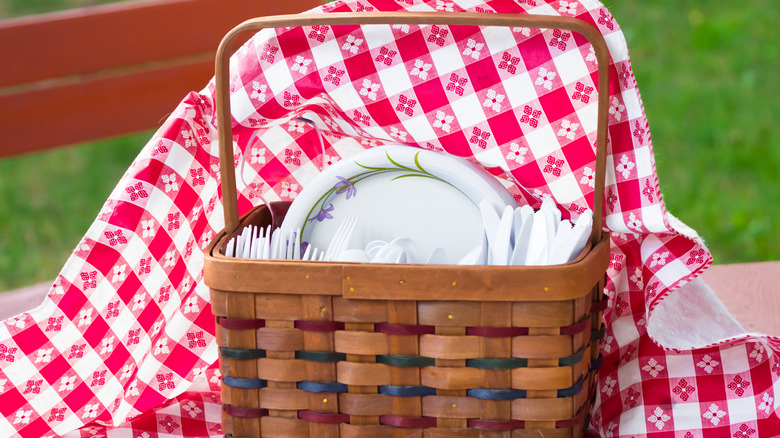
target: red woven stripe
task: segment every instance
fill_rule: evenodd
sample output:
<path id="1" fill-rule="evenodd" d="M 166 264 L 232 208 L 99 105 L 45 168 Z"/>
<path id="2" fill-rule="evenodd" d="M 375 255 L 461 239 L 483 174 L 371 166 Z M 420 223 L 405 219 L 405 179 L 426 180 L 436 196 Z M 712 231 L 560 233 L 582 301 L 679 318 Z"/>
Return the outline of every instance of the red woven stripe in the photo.
<path id="1" fill-rule="evenodd" d="M 217 319 L 217 323 L 221 326 L 226 329 L 239 330 L 254 330 L 260 328 L 265 327 L 265 320 L 261 319 L 237 319 L 218 316 Z"/>
<path id="2" fill-rule="evenodd" d="M 573 325 L 562 327 L 560 329 L 560 335 L 573 335 L 582 332 L 586 330 L 589 322 L 588 317 L 582 321 Z"/>
<path id="3" fill-rule="evenodd" d="M 584 417 L 584 408 L 578 415 L 572 418 L 566 420 L 562 420 L 556 421 L 556 428 L 567 428 L 574 427 L 582 425 Z"/>
<path id="4" fill-rule="evenodd" d="M 405 428 L 425 428 L 436 427 L 437 423 L 436 418 L 430 417 L 405 417 L 388 415 L 380 416 L 380 423 L 386 425 Z"/>
<path id="5" fill-rule="evenodd" d="M 304 420 L 319 423 L 335 424 L 344 423 L 349 423 L 350 419 L 349 414 L 344 414 L 328 413 L 304 410 L 298 412 L 298 418 Z"/>
<path id="6" fill-rule="evenodd" d="M 375 324 L 375 331 L 391 335 L 412 335 L 435 334 L 435 327 L 428 325 L 411 325 L 389 324 Z"/>
<path id="7" fill-rule="evenodd" d="M 268 409 L 251 408 L 247 408 L 237 407 L 228 404 L 223 405 L 223 409 L 227 414 L 235 417 L 250 418 L 256 418 L 263 417 L 268 415 Z"/>
<path id="8" fill-rule="evenodd" d="M 326 321 L 311 321 L 299 320 L 294 322 L 294 327 L 301 330 L 305 331 L 326 332 L 332 332 L 338 330 L 344 330 L 344 322 Z"/>
<path id="9" fill-rule="evenodd" d="M 605 300 L 597 301 L 593 301 L 592 303 L 590 312 L 592 313 L 601 311 L 602 312 L 607 309 L 608 304 L 608 300 L 604 299 Z"/>
<path id="10" fill-rule="evenodd" d="M 511 337 L 528 335 L 530 330 L 526 327 L 467 327 L 466 332 L 467 335 L 471 335 L 489 338 Z"/>
<path id="11" fill-rule="evenodd" d="M 504 431 L 525 428 L 525 423 L 521 420 L 508 420 L 504 421 L 492 420 L 468 419 L 467 424 L 469 428 L 485 430 L 499 430 Z"/>

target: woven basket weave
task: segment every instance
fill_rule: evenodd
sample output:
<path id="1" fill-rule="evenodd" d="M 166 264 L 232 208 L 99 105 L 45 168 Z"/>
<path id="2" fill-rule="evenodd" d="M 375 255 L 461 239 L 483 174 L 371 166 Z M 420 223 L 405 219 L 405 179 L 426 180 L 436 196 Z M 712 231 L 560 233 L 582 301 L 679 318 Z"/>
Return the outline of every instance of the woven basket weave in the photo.
<path id="1" fill-rule="evenodd" d="M 577 19 L 494 14 L 358 13 L 269 17 L 247 21 L 226 35 L 217 56 L 217 125 L 230 127 L 230 113 L 227 65 L 229 42 L 242 31 L 273 27 L 325 24 L 467 24 L 557 28 L 577 31 L 591 40 L 599 60 L 599 111 L 594 226 L 590 242 L 574 262 L 553 266 L 392 265 L 243 259 L 223 256 L 227 241 L 249 225 L 267 226 L 273 217 L 263 205 L 238 218 L 231 129 L 219 130 L 226 227 L 211 243 L 205 253 L 205 283 L 211 288 L 212 310 L 216 316 L 223 403 L 223 429 L 228 436 L 338 437 L 479 436 L 580 437 L 593 397 L 594 374 L 599 364 L 603 282 L 609 259 L 609 240 L 601 234 L 603 200 L 608 50 L 598 30 Z M 289 204 L 272 204 L 276 221 Z"/>

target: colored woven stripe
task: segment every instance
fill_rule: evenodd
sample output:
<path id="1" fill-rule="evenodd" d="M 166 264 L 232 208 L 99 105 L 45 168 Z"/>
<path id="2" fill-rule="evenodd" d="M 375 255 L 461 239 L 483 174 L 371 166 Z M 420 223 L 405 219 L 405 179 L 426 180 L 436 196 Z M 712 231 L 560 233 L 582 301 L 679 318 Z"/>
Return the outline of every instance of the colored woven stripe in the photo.
<path id="1" fill-rule="evenodd" d="M 583 409 L 577 416 L 566 420 L 562 420 L 556 421 L 556 428 L 567 428 L 574 427 L 582 425 L 584 418 L 585 413 Z"/>
<path id="2" fill-rule="evenodd" d="M 238 388 L 251 389 L 256 389 L 263 388 L 267 387 L 267 381 L 262 379 L 254 379 L 238 378 L 227 376 L 223 376 L 222 379 L 223 384 L 227 386 Z"/>
<path id="3" fill-rule="evenodd" d="M 608 306 L 608 300 L 602 300 L 598 301 L 593 301 L 591 305 L 591 308 L 590 313 L 598 312 L 602 312 L 605 311 Z"/>
<path id="4" fill-rule="evenodd" d="M 604 329 L 603 327 L 599 330 L 591 332 L 591 335 L 590 340 L 593 341 L 599 341 L 603 338 L 604 334 Z"/>
<path id="5" fill-rule="evenodd" d="M 297 383 L 297 388 L 304 391 L 314 393 L 339 393 L 348 391 L 348 386 L 342 383 L 336 382 L 322 382 L 302 381 Z"/>
<path id="6" fill-rule="evenodd" d="M 423 356 L 395 355 L 376 355 L 376 362 L 379 363 L 397 367 L 418 367 L 435 366 L 435 359 Z"/>
<path id="7" fill-rule="evenodd" d="M 319 362 L 337 362 L 346 360 L 346 354 L 342 353 L 334 352 L 323 352 L 303 350 L 297 350 L 295 354 L 296 359 Z"/>
<path id="8" fill-rule="evenodd" d="M 557 390 L 557 394 L 558 398 L 562 398 L 571 397 L 581 392 L 583 388 L 584 381 L 582 377 L 571 387 Z"/>
<path id="9" fill-rule="evenodd" d="M 260 328 L 265 327 L 265 320 L 261 319 L 237 319 L 218 316 L 216 318 L 217 324 L 226 329 L 235 330 L 254 330 Z"/>
<path id="10" fill-rule="evenodd" d="M 239 360 L 245 360 L 263 358 L 267 356 L 265 350 L 259 349 L 235 349 L 224 347 L 219 347 L 219 351 L 220 357 L 228 359 Z"/>
<path id="11" fill-rule="evenodd" d="M 467 426 L 474 429 L 506 431 L 516 429 L 521 429 L 525 427 L 525 422 L 521 420 L 508 420 L 504 421 L 496 420 L 491 420 L 469 419 L 467 422 Z"/>
<path id="12" fill-rule="evenodd" d="M 386 395 L 404 397 L 423 396 L 436 395 L 436 389 L 428 386 L 406 386 L 386 385 L 378 386 L 379 393 Z"/>
<path id="13" fill-rule="evenodd" d="M 525 367 L 528 365 L 528 360 L 523 358 L 498 358 L 492 359 L 484 358 L 466 359 L 466 366 L 481 369 L 511 369 Z"/>
<path id="14" fill-rule="evenodd" d="M 380 416 L 380 424 L 404 428 L 429 428 L 438 426 L 436 418 L 430 417 L 405 417 L 388 415 Z"/>
<path id="15" fill-rule="evenodd" d="M 584 356 L 585 348 L 583 347 L 578 351 L 570 356 L 559 359 L 559 366 L 571 366 L 575 364 L 580 362 Z"/>
<path id="16" fill-rule="evenodd" d="M 263 417 L 268 415 L 268 409 L 248 408 L 236 407 L 226 403 L 223 407 L 224 412 L 230 415 L 235 417 L 250 418 L 256 418 Z"/>
<path id="17" fill-rule="evenodd" d="M 491 338 L 524 336 L 529 335 L 530 329 L 527 327 L 490 327 L 477 326 L 473 327 L 467 327 L 466 334 L 476 336 Z M 586 318 L 581 321 L 572 325 L 560 327 L 560 335 L 573 335 L 585 331 L 588 326 L 589 320 Z"/>
<path id="18" fill-rule="evenodd" d="M 601 366 L 603 362 L 603 355 L 600 354 L 599 357 L 591 361 L 590 366 L 590 371 L 594 371 L 598 370 Z"/>
<path id="19" fill-rule="evenodd" d="M 479 399 L 488 400 L 512 400 L 522 398 L 526 398 L 526 391 L 519 389 L 494 389 L 475 388 L 467 390 L 467 396 Z"/>
<path id="20" fill-rule="evenodd" d="M 391 335 L 412 335 L 435 334 L 435 327 L 428 325 L 411 325 L 389 324 L 381 323 L 379 324 L 375 324 L 375 332 L 385 333 Z"/>
<path id="21" fill-rule="evenodd" d="M 339 330 L 344 330 L 344 322 L 326 321 L 312 321 L 298 320 L 294 322 L 294 327 L 301 330 L 305 331 L 326 332 L 331 332 Z"/>
<path id="22" fill-rule="evenodd" d="M 560 328 L 560 335 L 572 335 L 580 333 L 586 330 L 590 321 L 587 317 L 578 323 L 569 326 L 565 326 Z"/>
<path id="23" fill-rule="evenodd" d="M 300 419 L 318 423 L 334 424 L 343 423 L 349 423 L 351 417 L 347 414 L 325 413 L 306 410 L 304 411 L 298 411 L 298 418 Z"/>
<path id="24" fill-rule="evenodd" d="M 529 334 L 529 328 L 525 327 L 467 327 L 466 334 L 476 336 L 491 338 L 506 337 L 524 336 Z"/>

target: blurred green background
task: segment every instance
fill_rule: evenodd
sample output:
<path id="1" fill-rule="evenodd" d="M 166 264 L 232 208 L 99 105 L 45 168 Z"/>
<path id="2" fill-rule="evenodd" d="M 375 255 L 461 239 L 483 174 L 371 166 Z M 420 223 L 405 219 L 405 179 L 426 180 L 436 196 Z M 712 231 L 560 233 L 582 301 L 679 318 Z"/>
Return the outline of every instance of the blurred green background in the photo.
<path id="1" fill-rule="evenodd" d="M 780 128 L 775 116 L 780 115 L 779 55 L 780 10 L 772 0 L 753 0 L 746 2 L 656 0 L 652 2 L 628 1 L 605 3 L 626 35 L 633 68 L 649 120 L 662 192 L 669 211 L 700 232 L 719 264 L 780 259 Z M 0 161 L 0 291 L 53 279 L 98 213 L 111 190 L 152 133 L 146 132 L 125 137 L 69 147 Z M 0 0 L 0 18 L 110 2 L 106 0 Z"/>

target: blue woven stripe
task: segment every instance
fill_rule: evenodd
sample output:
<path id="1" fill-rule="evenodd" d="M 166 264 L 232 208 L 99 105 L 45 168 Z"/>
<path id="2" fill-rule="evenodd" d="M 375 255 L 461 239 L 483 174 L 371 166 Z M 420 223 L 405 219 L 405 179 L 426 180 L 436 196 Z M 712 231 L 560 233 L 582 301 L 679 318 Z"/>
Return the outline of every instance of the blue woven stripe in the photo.
<path id="1" fill-rule="evenodd" d="M 297 383 L 297 388 L 303 390 L 307 392 L 316 393 L 339 393 L 348 391 L 348 386 L 342 383 L 336 382 L 322 382 L 302 381 Z"/>
<path id="2" fill-rule="evenodd" d="M 254 389 L 263 388 L 267 387 L 267 381 L 262 379 L 254 379 L 238 378 L 227 376 L 223 376 L 222 380 L 225 385 L 232 387 L 248 389 Z"/>
<path id="3" fill-rule="evenodd" d="M 378 390 L 380 394 L 403 397 L 436 395 L 436 391 L 435 388 L 424 386 L 406 386 L 384 385 L 379 387 Z"/>
<path id="4" fill-rule="evenodd" d="M 601 366 L 603 362 L 603 355 L 600 354 L 598 358 L 591 361 L 590 366 L 590 371 L 594 371 L 598 370 Z"/>
<path id="5" fill-rule="evenodd" d="M 583 388 L 583 378 L 580 378 L 578 382 L 573 386 L 569 388 L 561 389 L 558 390 L 558 397 L 561 398 L 571 397 L 579 393 Z"/>
<path id="6" fill-rule="evenodd" d="M 467 390 L 467 396 L 480 399 L 489 400 L 512 400 L 522 398 L 526 398 L 526 391 L 519 389 L 494 389 L 475 388 Z"/>

